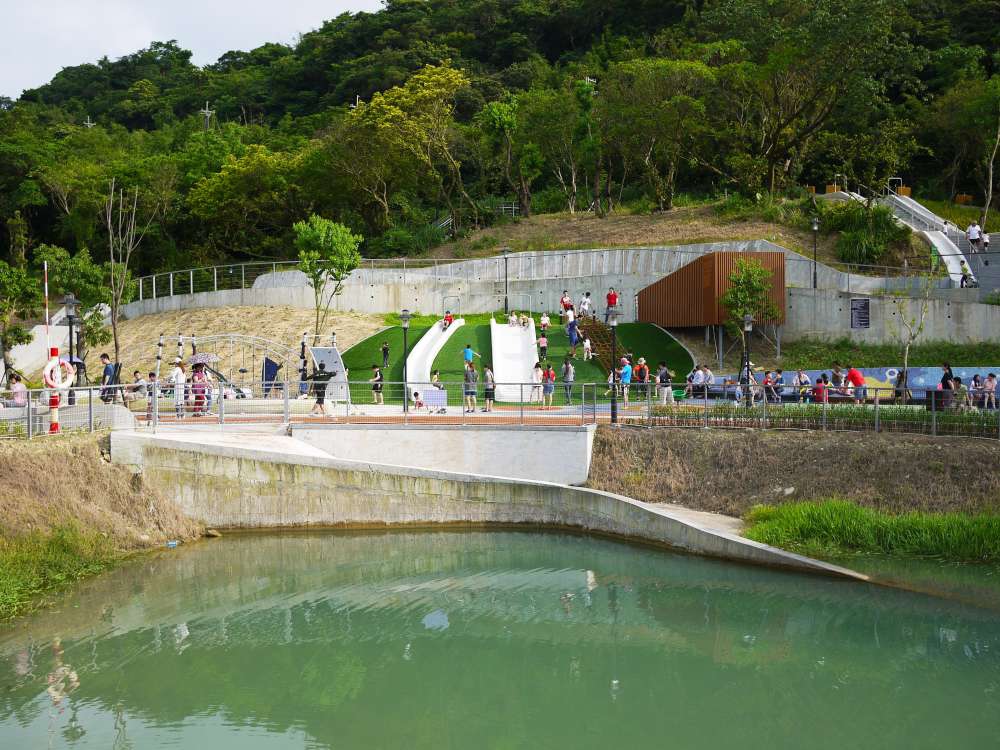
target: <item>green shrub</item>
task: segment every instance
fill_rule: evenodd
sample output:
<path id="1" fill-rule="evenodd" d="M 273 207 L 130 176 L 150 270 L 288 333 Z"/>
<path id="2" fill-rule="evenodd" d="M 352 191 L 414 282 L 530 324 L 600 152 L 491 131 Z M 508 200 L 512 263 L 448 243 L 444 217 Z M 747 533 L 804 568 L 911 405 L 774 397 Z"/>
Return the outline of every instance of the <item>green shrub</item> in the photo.
<path id="1" fill-rule="evenodd" d="M 776 506 L 757 506 L 745 517 L 748 525 L 745 535 L 750 539 L 782 548 L 930 556 L 973 561 L 1000 560 L 1000 513 L 976 514 L 910 512 L 897 515 L 870 509 L 842 500 L 792 503 Z"/>
<path id="2" fill-rule="evenodd" d="M 820 209 L 821 229 L 826 233 L 837 232 L 841 233 L 836 245 L 839 258 L 844 262 L 859 265 L 870 265 L 878 263 L 891 245 L 906 241 L 910 233 L 909 229 L 897 223 L 889 209 L 879 205 L 868 205 L 855 201 L 823 205 Z"/>
<path id="3" fill-rule="evenodd" d="M 391 228 L 368 244 L 368 255 L 375 257 L 398 257 L 417 256 L 425 254 L 431 249 L 444 242 L 446 235 L 445 231 L 431 224 L 415 227 L 400 226 Z"/>

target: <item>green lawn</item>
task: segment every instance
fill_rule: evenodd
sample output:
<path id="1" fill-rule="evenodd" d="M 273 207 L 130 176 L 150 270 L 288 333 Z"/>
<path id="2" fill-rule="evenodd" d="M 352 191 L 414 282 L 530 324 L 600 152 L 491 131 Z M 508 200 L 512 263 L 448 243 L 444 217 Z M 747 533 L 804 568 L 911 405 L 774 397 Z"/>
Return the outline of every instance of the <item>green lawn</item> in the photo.
<path id="1" fill-rule="evenodd" d="M 383 341 L 388 341 L 390 348 L 390 364 L 383 373 L 386 382 L 401 382 L 403 375 L 403 332 L 401 327 L 397 326 L 378 333 L 356 344 L 342 354 L 345 365 L 349 371 L 349 377 L 352 382 L 368 380 L 371 376 L 371 364 L 382 365 L 381 346 Z M 411 324 L 407 340 L 410 351 L 430 326 L 415 326 Z M 387 398 L 389 393 L 387 388 Z"/>
<path id="2" fill-rule="evenodd" d="M 669 368 L 674 372 L 677 379 L 682 380 L 693 369 L 694 363 L 686 349 L 670 335 L 653 325 L 642 323 L 627 323 L 619 325 L 617 335 L 618 347 L 621 352 L 631 352 L 637 357 L 644 357 L 653 375 L 660 360 L 666 361 Z"/>
<path id="3" fill-rule="evenodd" d="M 942 218 L 950 222 L 963 230 L 974 220 L 978 220 L 983 210 L 976 207 L 961 205 L 947 201 L 930 200 L 922 198 L 916 198 L 917 201 Z"/>

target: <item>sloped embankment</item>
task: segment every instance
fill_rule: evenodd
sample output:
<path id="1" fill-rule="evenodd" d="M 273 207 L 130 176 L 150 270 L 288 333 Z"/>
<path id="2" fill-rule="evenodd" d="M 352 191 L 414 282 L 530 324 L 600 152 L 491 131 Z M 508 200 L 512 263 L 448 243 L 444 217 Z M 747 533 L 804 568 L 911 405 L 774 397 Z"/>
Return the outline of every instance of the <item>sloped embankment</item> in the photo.
<path id="1" fill-rule="evenodd" d="M 107 568 L 131 552 L 162 546 L 168 539 L 187 540 L 201 535 L 201 526 L 185 517 L 180 510 L 124 467 L 110 464 L 97 435 L 49 437 L 30 442 L 0 442 L 0 621 L 23 612 L 38 603 L 40 595 Z"/>
<path id="2" fill-rule="evenodd" d="M 695 509 L 740 516 L 756 504 L 772 504 L 837 497 L 883 511 L 975 512 L 1000 510 L 1000 443 L 983 440 L 855 433 L 733 431 L 659 428 L 601 428 L 597 432 L 588 486 L 651 502 L 671 502 Z"/>

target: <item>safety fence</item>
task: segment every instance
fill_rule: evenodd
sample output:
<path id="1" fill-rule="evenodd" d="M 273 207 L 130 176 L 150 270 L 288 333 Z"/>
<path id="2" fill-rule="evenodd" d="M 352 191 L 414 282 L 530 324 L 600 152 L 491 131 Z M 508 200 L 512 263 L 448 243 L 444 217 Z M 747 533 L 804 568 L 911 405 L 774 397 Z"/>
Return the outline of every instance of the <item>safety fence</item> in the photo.
<path id="1" fill-rule="evenodd" d="M 168 383 L 147 386 L 83 387 L 61 392 L 57 411 L 52 411 L 50 391 L 23 391 L 4 401 L 0 411 L 0 438 L 32 438 L 68 432 L 108 429 L 224 428 L 239 425 L 287 425 L 292 423 L 541 425 L 568 426 L 612 423 L 648 427 L 788 429 L 826 431 L 887 432 L 1000 439 L 1000 414 L 992 394 L 983 392 L 915 391 L 870 387 L 859 393 L 844 387 L 823 388 L 756 385 L 621 384 L 556 382 L 505 385 L 503 392 L 508 400 L 496 402 L 482 382 L 412 383 L 331 382 L 324 387 L 309 383 L 188 384 L 175 387 Z"/>
<path id="2" fill-rule="evenodd" d="M 632 248 L 564 251 L 521 252 L 476 259 L 459 260 L 424 258 L 364 259 L 354 274 L 362 284 L 415 283 L 422 280 L 496 283 L 616 275 L 663 276 L 705 254 L 706 249 L 679 246 L 666 248 Z M 162 272 L 137 279 L 137 298 L 141 300 L 209 292 L 289 285 L 287 281 L 265 276 L 298 271 L 298 260 L 232 264 Z M 909 268 L 877 265 L 844 264 L 825 260 L 817 265 L 821 288 L 836 288 L 845 291 L 872 291 L 873 284 L 895 289 L 918 288 L 921 282 Z M 804 283 L 811 280 L 814 260 L 794 253 L 786 253 L 786 274 L 792 283 L 797 276 Z M 740 242 L 708 248 L 713 250 L 780 251 L 784 249 L 767 242 Z M 951 286 L 946 278 L 936 281 L 942 288 Z"/>

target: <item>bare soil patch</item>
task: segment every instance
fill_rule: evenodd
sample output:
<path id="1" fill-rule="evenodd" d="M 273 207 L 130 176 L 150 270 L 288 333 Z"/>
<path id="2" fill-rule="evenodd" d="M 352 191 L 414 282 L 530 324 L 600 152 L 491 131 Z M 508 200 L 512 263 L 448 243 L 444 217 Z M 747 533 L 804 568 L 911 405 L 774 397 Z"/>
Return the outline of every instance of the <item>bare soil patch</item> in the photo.
<path id="1" fill-rule="evenodd" d="M 994 470 L 1000 460 L 1000 443 L 971 439 L 945 439 L 916 436 L 806 432 L 772 432 L 658 428 L 598 428 L 588 486 L 650 502 L 664 502 L 739 517 L 756 504 L 772 504 L 837 497 L 885 511 L 983 511 L 1000 509 L 1000 472 Z"/>
<path id="2" fill-rule="evenodd" d="M 201 525 L 190 520 L 172 503 L 144 484 L 141 478 L 125 467 L 110 464 L 100 443 L 108 439 L 88 434 L 43 438 L 29 442 L 0 442 L 0 538 L 16 538 L 35 532 L 46 534 L 60 527 L 73 526 L 85 533 L 105 535 L 118 551 L 129 551 L 162 545 L 168 539 L 187 540 L 201 535 Z"/>

